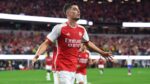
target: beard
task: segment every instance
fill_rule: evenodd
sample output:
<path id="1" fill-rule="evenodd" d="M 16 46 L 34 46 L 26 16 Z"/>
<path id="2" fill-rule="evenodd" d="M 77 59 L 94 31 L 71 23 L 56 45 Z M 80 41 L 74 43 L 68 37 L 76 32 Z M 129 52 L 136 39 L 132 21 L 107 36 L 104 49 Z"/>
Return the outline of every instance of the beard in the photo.
<path id="1" fill-rule="evenodd" d="M 73 18 L 73 20 L 77 21 L 81 18 Z"/>

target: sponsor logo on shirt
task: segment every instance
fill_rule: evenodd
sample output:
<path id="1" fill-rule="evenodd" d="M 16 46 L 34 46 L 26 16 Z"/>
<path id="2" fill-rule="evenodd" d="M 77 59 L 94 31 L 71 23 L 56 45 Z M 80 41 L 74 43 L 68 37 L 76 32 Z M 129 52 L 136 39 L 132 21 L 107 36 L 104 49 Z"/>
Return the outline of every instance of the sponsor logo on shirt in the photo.
<path id="1" fill-rule="evenodd" d="M 79 32 L 79 36 L 82 36 L 82 34 L 83 33 Z"/>
<path id="2" fill-rule="evenodd" d="M 69 32 L 65 35 L 70 36 L 70 33 Z"/>
<path id="3" fill-rule="evenodd" d="M 68 47 L 78 47 L 79 49 L 81 41 L 82 40 L 73 39 L 65 38 L 65 43 L 69 44 L 68 45 Z"/>

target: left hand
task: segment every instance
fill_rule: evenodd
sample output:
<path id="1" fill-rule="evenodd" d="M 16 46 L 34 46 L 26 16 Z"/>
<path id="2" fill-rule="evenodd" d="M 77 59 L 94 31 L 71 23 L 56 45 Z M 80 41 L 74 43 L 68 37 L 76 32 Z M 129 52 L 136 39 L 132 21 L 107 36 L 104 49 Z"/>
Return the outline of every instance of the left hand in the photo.
<path id="1" fill-rule="evenodd" d="M 114 60 L 111 52 L 105 52 L 101 54 L 107 61 L 114 62 Z"/>
<path id="2" fill-rule="evenodd" d="M 104 52 L 100 54 L 104 57 L 107 57 L 112 56 L 112 53 L 110 52 Z"/>

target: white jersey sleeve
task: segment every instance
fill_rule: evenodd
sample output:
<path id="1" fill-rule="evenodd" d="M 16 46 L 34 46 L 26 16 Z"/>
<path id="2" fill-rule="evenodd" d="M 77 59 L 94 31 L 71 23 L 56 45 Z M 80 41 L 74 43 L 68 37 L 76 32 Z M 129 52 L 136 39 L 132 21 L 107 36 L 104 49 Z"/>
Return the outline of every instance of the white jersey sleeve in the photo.
<path id="1" fill-rule="evenodd" d="M 89 37 L 85 28 L 84 29 L 84 33 L 83 37 L 82 42 L 88 42 L 89 41 Z"/>
<path id="2" fill-rule="evenodd" d="M 47 36 L 48 39 L 53 42 L 60 36 L 61 30 L 61 25 L 60 24 L 53 27 L 55 28 L 52 29 L 52 33 L 51 31 Z"/>

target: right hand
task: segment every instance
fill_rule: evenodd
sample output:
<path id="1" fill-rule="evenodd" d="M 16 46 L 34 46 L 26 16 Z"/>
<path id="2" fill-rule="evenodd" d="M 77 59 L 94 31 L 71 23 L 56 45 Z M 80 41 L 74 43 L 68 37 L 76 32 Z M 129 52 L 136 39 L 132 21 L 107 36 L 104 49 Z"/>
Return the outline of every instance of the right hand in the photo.
<path id="1" fill-rule="evenodd" d="M 39 56 L 38 55 L 36 56 L 32 59 L 32 64 L 34 67 L 34 64 L 37 60 Z"/>
<path id="2" fill-rule="evenodd" d="M 34 58 L 32 60 L 32 66 L 34 66 L 34 64 L 37 60 L 38 59 Z"/>

